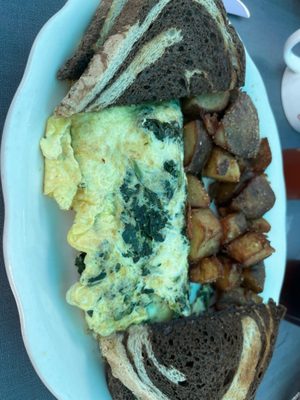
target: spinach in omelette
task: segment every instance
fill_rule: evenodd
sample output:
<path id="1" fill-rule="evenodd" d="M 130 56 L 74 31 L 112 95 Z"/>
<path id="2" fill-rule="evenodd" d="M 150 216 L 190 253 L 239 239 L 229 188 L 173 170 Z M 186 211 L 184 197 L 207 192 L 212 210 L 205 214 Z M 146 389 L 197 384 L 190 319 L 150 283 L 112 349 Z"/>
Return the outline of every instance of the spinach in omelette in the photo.
<path id="1" fill-rule="evenodd" d="M 53 116 L 49 118 L 45 136 L 40 143 L 45 159 L 45 171 L 44 192 L 55 199 L 62 209 L 74 209 L 75 220 L 68 234 L 68 242 L 81 253 L 76 262 L 81 274 L 80 280 L 71 287 L 67 294 L 67 302 L 84 310 L 89 328 L 99 335 L 106 336 L 116 331 L 123 330 L 132 324 L 165 319 L 175 315 L 189 315 L 188 259 L 189 245 L 185 233 L 186 178 L 183 167 L 183 156 L 182 115 L 178 101 L 134 106 L 112 107 L 99 112 L 78 114 L 68 118 Z"/>

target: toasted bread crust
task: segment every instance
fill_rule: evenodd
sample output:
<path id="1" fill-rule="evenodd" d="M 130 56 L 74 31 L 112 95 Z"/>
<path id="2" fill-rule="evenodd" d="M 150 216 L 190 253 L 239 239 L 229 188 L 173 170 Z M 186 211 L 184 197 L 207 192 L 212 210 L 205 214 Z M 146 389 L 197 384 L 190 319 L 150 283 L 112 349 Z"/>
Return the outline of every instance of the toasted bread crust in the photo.
<path id="1" fill-rule="evenodd" d="M 99 34 L 104 23 L 110 8 L 113 0 L 101 0 L 100 4 L 97 9 L 78 47 L 72 57 L 68 59 L 64 65 L 59 69 L 57 76 L 58 80 L 75 80 L 79 79 L 82 74 L 87 67 L 90 61 L 95 53 L 94 45 L 99 37 Z"/>

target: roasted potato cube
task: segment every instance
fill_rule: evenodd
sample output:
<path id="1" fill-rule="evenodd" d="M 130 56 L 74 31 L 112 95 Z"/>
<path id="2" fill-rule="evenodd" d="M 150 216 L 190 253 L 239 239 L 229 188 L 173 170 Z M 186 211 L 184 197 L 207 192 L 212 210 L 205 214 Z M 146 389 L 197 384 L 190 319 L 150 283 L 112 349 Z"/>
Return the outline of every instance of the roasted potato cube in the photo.
<path id="1" fill-rule="evenodd" d="M 187 178 L 188 184 L 187 188 L 188 190 L 188 202 L 191 206 L 193 208 L 208 208 L 210 204 L 210 200 L 209 196 L 204 187 L 202 183 L 196 176 L 189 174 L 187 174 Z"/>
<path id="2" fill-rule="evenodd" d="M 216 282 L 215 285 L 219 290 L 224 291 L 228 291 L 240 285 L 242 280 L 242 270 L 239 264 L 238 264 L 234 261 L 226 257 L 219 257 L 220 262 L 221 261 L 223 268 L 223 276 L 219 277 Z"/>
<path id="3" fill-rule="evenodd" d="M 222 310 L 234 306 L 243 306 L 249 304 L 257 304 L 262 303 L 263 299 L 255 293 L 247 289 L 241 287 L 237 287 L 230 291 L 224 292 L 219 292 L 218 297 L 216 304 L 217 310 Z"/>
<path id="4" fill-rule="evenodd" d="M 220 217 L 223 218 L 227 216 L 227 215 L 232 213 L 232 212 L 229 208 L 225 207 L 218 207 L 217 210 Z"/>
<path id="5" fill-rule="evenodd" d="M 196 175 L 201 172 L 210 155 L 212 148 L 212 142 L 207 132 L 206 131 L 202 122 L 197 120 L 198 121 L 192 121 L 184 126 L 184 163 L 186 171 Z"/>
<path id="6" fill-rule="evenodd" d="M 263 218 L 257 218 L 259 219 L 248 220 L 248 230 L 253 232 L 262 233 L 267 233 L 270 231 L 271 227 L 271 226 L 268 221 Z"/>
<path id="7" fill-rule="evenodd" d="M 183 132 L 184 142 L 184 166 L 187 166 L 192 160 L 195 151 L 197 139 L 197 134 L 196 130 L 197 128 L 197 123 L 196 121 L 192 121 L 190 122 L 184 126 Z"/>
<path id="8" fill-rule="evenodd" d="M 240 263 L 242 266 L 246 267 L 254 265 L 258 263 L 271 255 L 275 251 L 270 245 L 269 240 L 262 234 L 253 232 L 249 232 L 229 243 L 227 247 L 227 251 L 228 255 Z"/>
<path id="9" fill-rule="evenodd" d="M 210 136 L 213 136 L 219 127 L 219 121 L 218 116 L 216 113 L 212 114 L 207 113 L 202 116 L 203 122 L 206 129 Z"/>
<path id="10" fill-rule="evenodd" d="M 192 210 L 191 219 L 191 236 L 190 251 L 189 258 L 191 262 L 195 262 L 202 258 L 210 256 L 215 254 L 218 252 L 222 235 L 222 230 L 221 225 L 217 217 L 213 213 L 210 209 L 197 209 Z"/>
<path id="11" fill-rule="evenodd" d="M 192 121 L 190 122 L 184 126 L 183 135 L 184 133 L 184 166 L 187 166 L 192 160 L 195 151 L 197 139 L 197 121 Z"/>
<path id="12" fill-rule="evenodd" d="M 233 240 L 242 234 L 246 232 L 247 228 L 247 222 L 245 217 L 243 213 L 231 213 L 233 214 L 229 214 L 220 220 L 222 227 L 223 231 L 222 244 L 226 244 Z"/>
<path id="13" fill-rule="evenodd" d="M 209 194 L 211 198 L 215 201 L 216 205 L 220 205 L 219 206 L 228 204 L 233 197 L 234 197 L 238 184 L 234 183 L 220 182 L 213 182 L 209 187 Z"/>
<path id="14" fill-rule="evenodd" d="M 202 259 L 196 264 L 191 266 L 189 273 L 190 277 L 190 281 L 197 283 L 205 284 L 208 283 L 215 282 L 218 278 L 223 276 L 223 268 L 221 263 L 216 256 L 207 257 Z"/>
<path id="15" fill-rule="evenodd" d="M 272 155 L 268 140 L 267 138 L 263 138 L 260 143 L 260 145 L 257 156 L 251 160 L 251 166 L 253 170 L 257 173 L 261 173 L 265 171 L 265 169 L 269 166 L 272 161 Z"/>
<path id="16" fill-rule="evenodd" d="M 263 262 L 260 263 L 255 265 L 251 267 L 245 268 L 243 270 L 243 286 L 251 290 L 256 293 L 260 293 L 263 292 L 264 288 L 266 274 L 265 273 L 265 267 Z"/>
<path id="17" fill-rule="evenodd" d="M 275 195 L 269 183 L 264 175 L 259 175 L 250 180 L 249 182 L 239 195 L 233 199 L 230 208 L 235 211 L 242 211 L 248 219 L 256 219 L 262 217 L 266 212 L 272 208 L 275 202 Z"/>
<path id="18" fill-rule="evenodd" d="M 194 97 L 188 98 L 183 100 L 182 105 L 182 110 L 184 115 L 193 118 L 199 118 L 199 115 L 204 112 L 219 112 L 223 110 L 227 107 L 230 97 L 230 91 L 220 92 L 216 93 L 204 94 Z"/>
<path id="19" fill-rule="evenodd" d="M 254 176 L 252 172 L 247 170 L 242 174 L 238 183 L 222 182 L 216 182 L 212 183 L 209 187 L 209 193 L 211 198 L 215 201 L 216 205 L 221 206 L 225 206 L 230 202 L 232 198 L 238 195 L 246 185 L 248 181 Z"/>
<path id="20" fill-rule="evenodd" d="M 225 113 L 214 136 L 214 140 L 217 145 L 229 151 L 235 155 L 246 159 L 255 157 L 259 149 L 259 123 L 256 109 L 250 97 L 245 92 L 238 92 L 236 98 Z"/>
<path id="21" fill-rule="evenodd" d="M 220 148 L 214 147 L 212 151 L 211 155 L 203 171 L 203 175 L 214 179 L 219 181 L 226 182 L 239 182 L 240 176 L 240 172 L 238 164 L 235 158 L 227 152 Z"/>
<path id="22" fill-rule="evenodd" d="M 246 172 L 246 171 L 250 171 L 252 168 L 250 160 L 238 157 L 236 158 L 241 172 L 242 174 Z"/>

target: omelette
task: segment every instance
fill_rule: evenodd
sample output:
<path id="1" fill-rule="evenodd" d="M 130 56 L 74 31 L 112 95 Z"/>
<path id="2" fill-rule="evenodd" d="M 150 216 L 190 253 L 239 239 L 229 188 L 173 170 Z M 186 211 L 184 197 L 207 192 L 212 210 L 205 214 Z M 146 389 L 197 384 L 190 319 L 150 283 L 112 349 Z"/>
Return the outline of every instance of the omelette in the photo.
<path id="1" fill-rule="evenodd" d="M 67 301 L 85 312 L 87 324 L 96 335 L 107 336 L 117 331 L 124 330 L 131 325 L 149 321 L 160 321 L 176 316 L 188 316 L 192 312 L 189 300 L 188 269 L 189 242 L 186 236 L 185 221 L 185 211 L 187 187 L 183 164 L 183 136 L 182 131 L 183 119 L 178 100 L 163 103 L 112 107 L 98 112 L 77 114 L 67 118 L 54 115 L 49 118 L 45 136 L 40 142 L 45 161 L 44 193 L 54 198 L 62 210 L 72 209 L 75 213 L 74 222 L 68 233 L 68 243 L 80 253 L 76 262 L 81 273 L 80 278 L 67 292 Z"/>

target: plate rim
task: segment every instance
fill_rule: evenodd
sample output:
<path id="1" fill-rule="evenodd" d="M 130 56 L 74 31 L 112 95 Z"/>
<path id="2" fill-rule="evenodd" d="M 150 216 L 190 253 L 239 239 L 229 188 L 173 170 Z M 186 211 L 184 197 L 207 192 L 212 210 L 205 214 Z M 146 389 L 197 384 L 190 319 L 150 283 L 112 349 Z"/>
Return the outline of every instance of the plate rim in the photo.
<path id="1" fill-rule="evenodd" d="M 29 344 L 25 329 L 26 322 L 24 309 L 13 277 L 13 266 L 11 262 L 9 239 L 9 232 L 11 228 L 10 208 L 8 198 L 8 175 L 6 171 L 7 161 L 7 154 L 5 151 L 10 134 L 10 127 L 14 118 L 15 110 L 19 96 L 23 89 L 26 85 L 28 76 L 30 75 L 31 69 L 37 49 L 38 44 L 44 33 L 54 23 L 63 16 L 65 12 L 75 5 L 77 0 L 67 0 L 65 4 L 54 14 L 46 21 L 39 31 L 34 40 L 30 50 L 22 77 L 10 104 L 4 123 L 1 142 L 1 150 L 0 155 L 1 165 L 0 169 L 4 209 L 4 218 L 2 244 L 4 264 L 8 281 L 16 303 L 20 324 L 21 335 L 27 354 L 35 372 L 45 386 L 53 396 L 59 400 L 64 400 L 55 388 L 47 381 L 42 372 L 37 365 Z"/>

